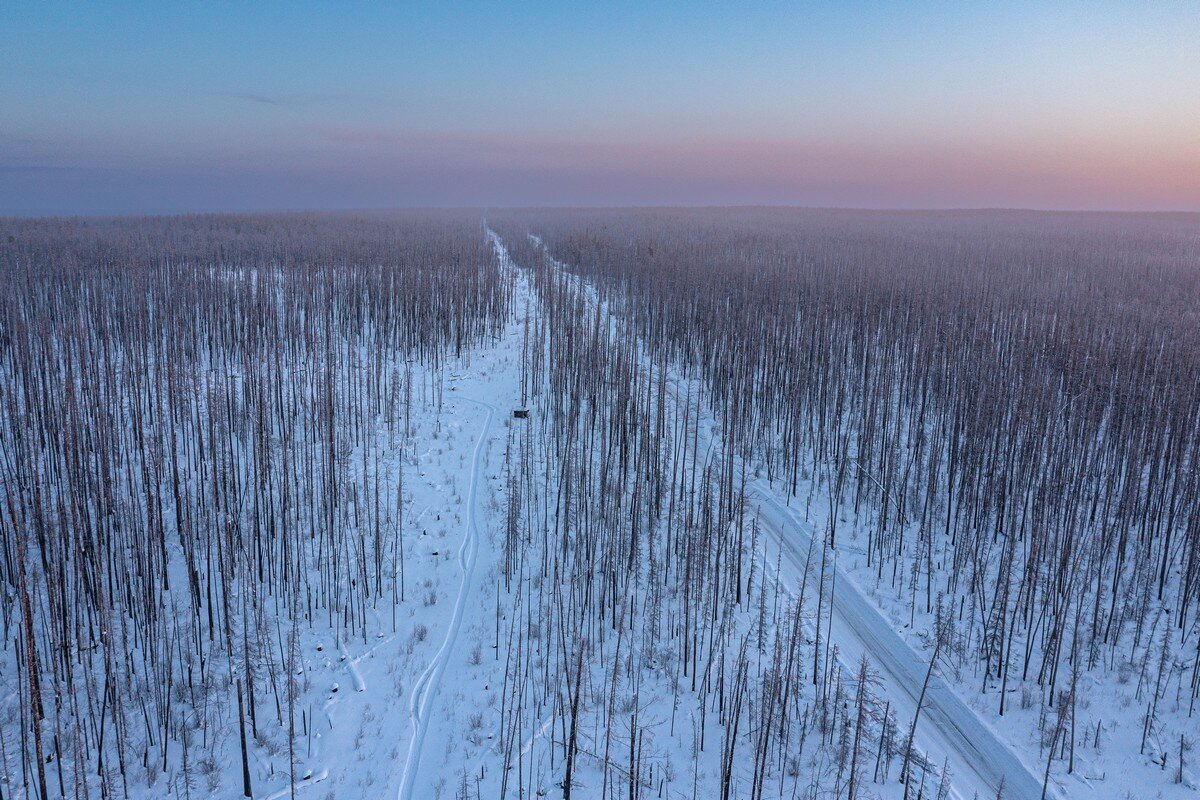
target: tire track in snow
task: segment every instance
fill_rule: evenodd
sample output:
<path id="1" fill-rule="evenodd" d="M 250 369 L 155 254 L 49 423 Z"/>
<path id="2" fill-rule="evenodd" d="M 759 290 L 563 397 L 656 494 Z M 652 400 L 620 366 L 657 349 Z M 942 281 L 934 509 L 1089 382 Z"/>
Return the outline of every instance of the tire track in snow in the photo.
<path id="1" fill-rule="evenodd" d="M 483 447 L 490 429 L 496 409 L 486 402 L 460 395 L 460 399 L 475 403 L 485 410 L 485 418 L 474 448 L 471 478 L 467 501 L 467 516 L 463 540 L 458 552 L 459 563 L 462 571 L 459 588 L 451 621 L 441 646 L 415 684 L 409 702 L 410 722 L 412 733 L 397 800 L 412 800 L 424 742 L 429 726 L 431 706 L 437 694 L 447 661 L 455 646 L 461 626 L 465 604 L 473 583 L 479 537 L 475 515 L 482 463 Z"/>

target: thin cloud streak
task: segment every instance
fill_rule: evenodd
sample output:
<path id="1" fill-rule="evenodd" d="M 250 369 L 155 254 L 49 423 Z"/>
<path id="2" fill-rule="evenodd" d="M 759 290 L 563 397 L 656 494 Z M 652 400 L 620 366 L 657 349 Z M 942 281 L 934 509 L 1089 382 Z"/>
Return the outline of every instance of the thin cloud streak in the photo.
<path id="1" fill-rule="evenodd" d="M 242 100 L 261 105 L 280 106 L 291 104 L 288 101 L 281 97 L 245 92 L 223 91 L 221 92 L 216 92 L 217 96 L 233 99 Z"/>

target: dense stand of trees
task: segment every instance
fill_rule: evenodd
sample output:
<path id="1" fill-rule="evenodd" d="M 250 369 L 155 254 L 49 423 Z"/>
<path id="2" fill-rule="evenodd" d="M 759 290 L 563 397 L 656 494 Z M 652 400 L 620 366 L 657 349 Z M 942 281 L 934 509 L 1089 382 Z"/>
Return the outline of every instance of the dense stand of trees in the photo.
<path id="1" fill-rule="evenodd" d="M 548 770 L 565 798 L 578 788 L 586 797 L 730 797 L 810 796 L 819 790 L 855 798 L 863 785 L 897 779 L 903 740 L 866 664 L 857 672 L 838 669 L 836 643 L 810 634 L 831 587 L 822 572 L 823 555 L 813 552 L 800 585 L 781 585 L 774 567 L 756 555 L 757 524 L 747 512 L 744 441 L 707 433 L 704 388 L 683 385 L 672 377 L 667 350 L 648 351 L 594 296 L 587 285 L 564 271 L 526 238 L 522 225 L 495 223 L 539 299 L 523 351 L 533 413 L 529 425 L 515 428 L 509 446 L 509 496 L 503 595 L 497 595 L 497 655 L 506 659 L 500 730 L 501 797 L 533 797 Z M 920 779 L 941 786 L 937 770 L 918 757 Z"/>
<path id="2" fill-rule="evenodd" d="M 1191 719 L 1200 696 L 1200 229 L 1195 215 L 1044 215 L 1025 213 L 874 214 L 756 210 L 545 212 L 513 215 L 508 228 L 533 230 L 558 262 L 581 277 L 634 330 L 659 373 L 669 365 L 700 380 L 704 402 L 722 422 L 728 450 L 744 452 L 776 483 L 848 509 L 865 535 L 865 557 L 879 581 L 905 600 L 913 623 L 946 609 L 954 668 L 974 669 L 1002 715 L 1015 685 L 1038 687 L 1046 712 L 1048 762 L 1061 758 L 1073 770 L 1075 746 L 1091 736 L 1074 728 L 1078 679 L 1089 671 L 1137 671 L 1145 751 L 1167 763 L 1169 747 L 1181 760 L 1188 743 L 1165 735 L 1156 722 L 1167 692 Z M 827 543 L 835 548 L 842 536 L 837 511 L 828 516 Z M 730 588 L 729 576 L 700 561 L 696 571 Z M 736 482 L 715 483 L 728 496 L 716 507 L 732 509 Z M 659 489 L 650 479 L 640 487 L 657 497 Z M 634 526 L 648 535 L 655 527 L 647 520 Z M 706 531 L 705 546 L 723 546 Z"/>
<path id="3" fill-rule="evenodd" d="M 0 709 L 0 765 L 24 797 L 126 797 L 132 780 L 186 798 L 209 771 L 219 737 L 240 736 L 245 792 L 251 792 L 245 739 L 274 729 L 291 750 L 311 721 L 299 703 L 298 632 L 319 624 L 350 640 L 410 600 L 403 555 L 403 491 L 412 412 L 441 404 L 442 373 L 521 314 L 520 402 L 530 415 L 508 426 L 502 510 L 490 519 L 499 581 L 477 600 L 496 605 L 492 650 L 500 681 L 493 762 L 460 766 L 458 796 L 535 797 L 550 777 L 563 797 L 864 797 L 903 776 L 910 796 L 943 796 L 951 776 L 910 745 L 922 718 L 898 718 L 867 663 L 845 664 L 829 631 L 836 558 L 853 541 L 879 587 L 901 602 L 911 624 L 931 634 L 929 676 L 942 669 L 969 676 L 1003 715 L 1013 700 L 1040 705 L 1046 772 L 1075 769 L 1075 747 L 1095 746 L 1101 730 L 1076 729 L 1076 704 L 1084 675 L 1136 674 L 1143 752 L 1182 773 L 1190 735 L 1162 724 L 1200 706 L 1200 224 L 1191 216 L 861 213 L 751 210 L 493 212 L 492 239 L 472 214 L 236 216 L 138 220 L 0 221 L 0 651 L 10 696 Z M 793 584 L 764 555 L 747 485 L 762 476 L 826 523 Z"/>
<path id="4" fill-rule="evenodd" d="M 296 630 L 319 621 L 342 637 L 365 636 L 368 607 L 387 619 L 404 595 L 398 458 L 413 400 L 437 403 L 441 379 L 413 383 L 498 331 L 509 313 L 511 290 L 473 214 L 398 217 L 311 216 L 0 222 L 0 624 L 18 725 L 5 723 L 0 748 L 7 785 L 29 797 L 126 797 L 131 779 L 151 784 L 167 768 L 183 782 L 153 790 L 189 797 L 191 781 L 224 766 L 210 762 L 215 737 L 230 736 L 230 708 L 238 707 L 242 740 L 269 726 L 285 728 L 290 748 L 306 721 L 296 706 Z"/>

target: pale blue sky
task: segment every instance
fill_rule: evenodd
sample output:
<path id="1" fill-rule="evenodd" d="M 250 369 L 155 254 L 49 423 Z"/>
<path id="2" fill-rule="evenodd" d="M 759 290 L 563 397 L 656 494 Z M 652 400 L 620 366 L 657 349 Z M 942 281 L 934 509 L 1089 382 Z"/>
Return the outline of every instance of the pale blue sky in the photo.
<path id="1" fill-rule="evenodd" d="M 520 3 L 398 4 L 334 2 L 252 3 L 44 3 L 4 0 L 0 11 L 0 214 L 103 213 L 443 205 L 776 203 L 880 207 L 1200 208 L 1200 3 Z"/>

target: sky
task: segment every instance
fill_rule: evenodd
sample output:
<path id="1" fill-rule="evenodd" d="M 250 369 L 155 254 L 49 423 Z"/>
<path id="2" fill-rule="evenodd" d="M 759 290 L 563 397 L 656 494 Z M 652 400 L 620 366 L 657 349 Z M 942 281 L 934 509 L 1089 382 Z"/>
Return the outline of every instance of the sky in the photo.
<path id="1" fill-rule="evenodd" d="M 883 208 L 1014 207 L 1060 209 L 1200 210 L 1200 2 L 802 2 L 381 2 L 35 2 L 0 0 L 0 215 L 31 215 L 451 206 L 558 206 L 767 204 Z"/>

